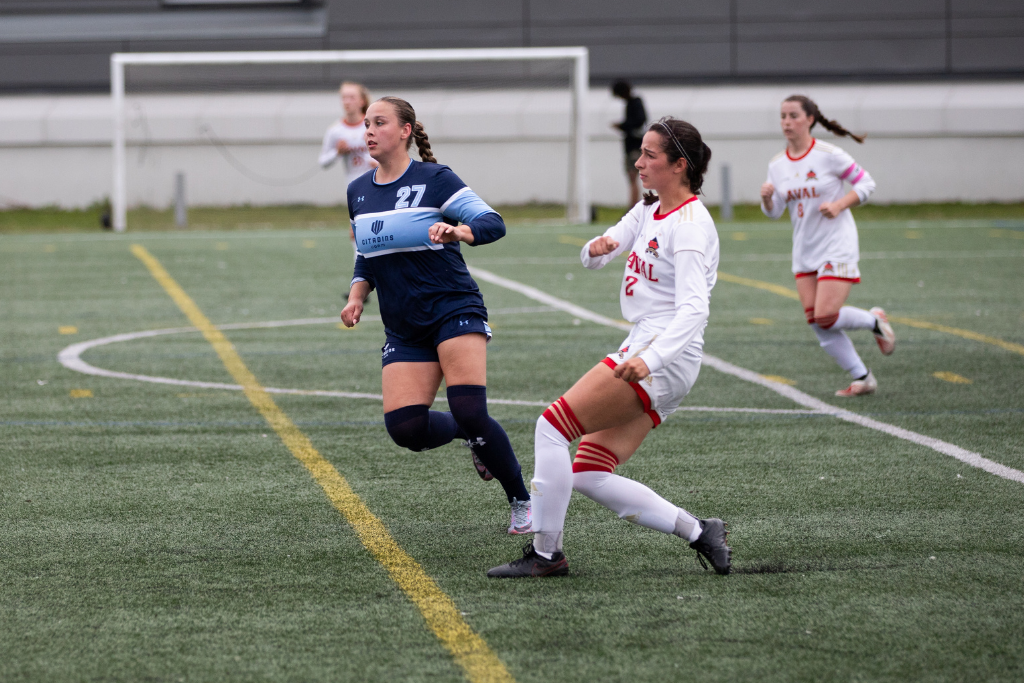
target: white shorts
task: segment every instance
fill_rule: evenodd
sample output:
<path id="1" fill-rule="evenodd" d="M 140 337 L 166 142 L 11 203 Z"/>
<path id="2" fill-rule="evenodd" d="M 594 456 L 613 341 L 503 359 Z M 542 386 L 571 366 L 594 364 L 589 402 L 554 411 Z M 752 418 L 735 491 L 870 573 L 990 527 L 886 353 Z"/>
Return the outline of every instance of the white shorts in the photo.
<path id="1" fill-rule="evenodd" d="M 642 402 L 646 413 L 652 418 L 655 427 L 676 410 L 681 402 L 688 394 L 697 380 L 701 364 L 703 340 L 699 338 L 689 345 L 678 358 L 639 382 L 629 383 Z M 654 336 L 651 332 L 641 330 L 638 324 L 620 346 L 620 350 L 607 355 L 603 362 L 613 369 L 620 363 L 637 355 L 649 346 Z"/>
<path id="2" fill-rule="evenodd" d="M 795 273 L 795 279 L 814 276 L 818 280 L 841 280 L 856 283 L 860 283 L 860 274 L 857 262 L 847 263 L 835 261 L 827 261 L 815 270 L 799 271 Z"/>

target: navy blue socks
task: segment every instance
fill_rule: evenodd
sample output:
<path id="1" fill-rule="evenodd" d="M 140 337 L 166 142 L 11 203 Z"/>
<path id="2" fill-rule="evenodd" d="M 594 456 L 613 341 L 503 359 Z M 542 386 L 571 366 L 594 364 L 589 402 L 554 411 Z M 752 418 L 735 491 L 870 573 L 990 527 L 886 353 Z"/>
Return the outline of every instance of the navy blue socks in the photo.
<path id="1" fill-rule="evenodd" d="M 510 502 L 514 496 L 521 502 L 531 499 L 523 481 L 521 469 L 507 435 L 499 423 L 489 416 L 486 403 L 486 387 L 479 385 L 457 385 L 447 387 L 447 395 L 452 417 L 473 445 L 473 450 L 491 473 L 501 484 Z"/>
<path id="2" fill-rule="evenodd" d="M 396 445 L 417 452 L 433 449 L 459 438 L 472 442 L 474 451 L 490 472 L 501 484 L 510 502 L 513 497 L 521 501 L 529 500 L 530 496 L 524 484 L 520 466 L 505 431 L 488 413 L 486 402 L 486 387 L 478 385 L 457 385 L 446 388 L 451 412 L 432 411 L 425 405 L 410 405 L 385 413 L 385 427 Z"/>
<path id="3" fill-rule="evenodd" d="M 410 405 L 385 413 L 384 417 L 387 431 L 396 445 L 414 451 L 425 451 L 444 445 L 459 437 L 466 438 L 450 412 L 430 411 L 426 405 Z"/>

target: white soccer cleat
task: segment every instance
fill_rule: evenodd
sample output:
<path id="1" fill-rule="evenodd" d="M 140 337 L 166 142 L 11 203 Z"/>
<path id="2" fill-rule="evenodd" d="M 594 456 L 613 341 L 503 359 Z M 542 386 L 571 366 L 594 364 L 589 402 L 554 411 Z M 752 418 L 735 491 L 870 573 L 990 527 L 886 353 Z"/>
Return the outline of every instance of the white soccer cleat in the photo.
<path id="1" fill-rule="evenodd" d="M 513 498 L 511 504 L 511 520 L 507 532 L 513 535 L 517 535 L 533 533 L 532 522 L 532 509 L 530 500 L 523 501 Z"/>
<path id="2" fill-rule="evenodd" d="M 873 307 L 869 312 L 875 317 L 880 333 L 873 333 L 882 354 L 887 356 L 893 353 L 895 345 L 895 334 L 884 310 L 880 307 Z"/>
<path id="3" fill-rule="evenodd" d="M 877 381 L 870 370 L 865 378 L 859 380 L 855 380 L 845 389 L 836 391 L 835 395 L 839 397 L 850 397 L 871 394 L 875 392 L 877 388 Z"/>

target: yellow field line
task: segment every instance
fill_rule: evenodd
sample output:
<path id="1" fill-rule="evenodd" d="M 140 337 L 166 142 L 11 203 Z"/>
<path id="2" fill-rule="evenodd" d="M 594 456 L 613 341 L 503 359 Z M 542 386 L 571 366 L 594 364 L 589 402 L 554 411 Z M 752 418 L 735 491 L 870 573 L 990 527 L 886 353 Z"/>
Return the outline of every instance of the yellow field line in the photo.
<path id="1" fill-rule="evenodd" d="M 799 296 L 796 291 L 782 286 L 767 282 L 745 278 L 725 273 L 719 270 L 717 273 L 718 278 L 727 282 L 765 290 L 784 297 L 799 300 Z"/>
<path id="2" fill-rule="evenodd" d="M 1024 355 L 1024 345 L 1018 344 L 968 330 L 941 325 L 925 321 L 902 317 L 890 316 L 890 321 L 922 329 L 926 329 L 958 336 L 967 339 L 991 344 L 1012 352 Z"/>
<path id="3" fill-rule="evenodd" d="M 967 330 L 904 317 L 889 316 L 889 321 L 922 329 L 926 329 L 945 333 L 971 340 L 991 344 L 1012 352 L 1024 355 L 1024 345 L 1006 341 L 998 338 Z M 724 281 L 765 290 L 788 298 L 800 300 L 796 291 L 782 286 L 767 282 L 745 278 L 717 271 L 718 278 Z"/>
<path id="4" fill-rule="evenodd" d="M 311 442 L 276 404 L 260 384 L 223 333 L 211 323 L 192 299 L 142 245 L 131 245 L 131 252 L 146 265 L 152 275 L 187 317 L 213 347 L 227 370 L 295 457 L 304 465 L 357 534 L 365 547 L 388 571 L 391 577 L 421 612 L 429 627 L 464 670 L 471 682 L 510 682 L 514 680 L 504 665 L 479 635 L 471 629 L 452 600 L 398 544 L 385 527 L 352 489 L 346 480 L 316 449 Z"/>

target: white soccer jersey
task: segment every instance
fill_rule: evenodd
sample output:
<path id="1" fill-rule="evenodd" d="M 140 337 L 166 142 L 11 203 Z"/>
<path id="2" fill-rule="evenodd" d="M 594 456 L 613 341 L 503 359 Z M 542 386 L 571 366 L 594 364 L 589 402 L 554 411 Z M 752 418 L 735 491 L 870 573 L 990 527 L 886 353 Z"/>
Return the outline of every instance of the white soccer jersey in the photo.
<path id="1" fill-rule="evenodd" d="M 849 183 L 864 204 L 875 188 L 875 181 L 844 150 L 832 144 L 814 139 L 809 150 L 795 159 L 786 151 L 773 158 L 768 166 L 768 179 L 775 187 L 772 211 L 768 211 L 762 201 L 761 210 L 772 219 L 778 219 L 788 206 L 793 228 L 792 270 L 795 274 L 816 271 L 827 262 L 855 265 L 859 259 L 859 246 L 855 222 L 850 209 L 843 210 L 834 220 L 824 217 L 819 210 L 821 203 L 836 201 L 845 194 L 844 182 Z"/>
<path id="2" fill-rule="evenodd" d="M 701 201 L 695 197 L 665 215 L 657 214 L 658 204 L 645 205 L 641 201 L 615 225 L 604 233 L 619 243 L 619 247 L 607 255 L 591 258 L 589 254 L 590 241 L 582 248 L 581 257 L 584 266 L 591 269 L 601 268 L 622 253 L 629 253 L 620 291 L 620 303 L 623 317 L 654 336 L 647 350 L 634 350 L 653 374 L 676 359 L 696 340 L 703 344 L 702 333 L 708 319 L 710 294 L 716 282 L 719 257 L 719 240 L 713 220 Z"/>
<path id="3" fill-rule="evenodd" d="M 344 155 L 347 173 L 346 185 L 360 176 L 373 167 L 364 138 L 365 124 L 361 121 L 357 124 L 349 124 L 343 119 L 333 124 L 325 134 L 319 159 L 320 165 L 325 168 L 330 166 L 338 159 L 337 145 L 339 141 L 344 140 L 351 151 Z"/>

